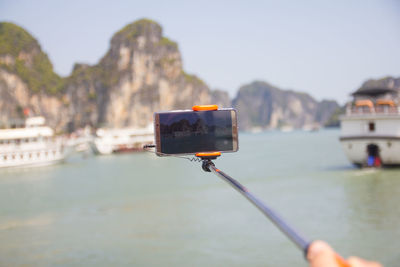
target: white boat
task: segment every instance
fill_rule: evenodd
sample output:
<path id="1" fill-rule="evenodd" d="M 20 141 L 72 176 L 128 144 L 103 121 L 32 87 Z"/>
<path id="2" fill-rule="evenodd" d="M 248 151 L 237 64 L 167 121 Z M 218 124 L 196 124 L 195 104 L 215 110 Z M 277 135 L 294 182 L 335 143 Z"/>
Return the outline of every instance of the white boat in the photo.
<path id="1" fill-rule="evenodd" d="M 77 130 L 69 135 L 66 144 L 71 150 L 75 152 L 80 153 L 86 154 L 91 152 L 92 151 L 91 146 L 92 141 L 93 143 L 93 136 L 91 133 L 91 128 L 90 126 L 86 126 L 83 128 L 81 128 Z"/>
<path id="2" fill-rule="evenodd" d="M 349 160 L 353 163 L 359 166 L 373 166 L 377 167 L 381 166 L 400 165 L 400 122 L 399 91 L 390 89 L 372 88 L 367 89 L 361 89 L 352 94 L 354 98 L 353 102 L 348 103 L 345 115 L 341 116 L 341 131 L 340 140 L 344 151 Z"/>
<path id="3" fill-rule="evenodd" d="M 0 168 L 13 167 L 36 166 L 41 166 L 54 164 L 60 162 L 65 158 L 65 154 L 63 140 L 54 136 L 54 131 L 49 127 L 45 125 L 45 119 L 42 117 L 32 117 L 25 120 L 23 127 L 17 128 L 0 129 Z"/>
<path id="4" fill-rule="evenodd" d="M 148 127 L 144 128 L 119 128 L 113 129 L 101 128 L 96 131 L 96 136 L 93 142 L 93 149 L 95 153 L 100 154 L 108 154 L 122 152 L 139 151 L 143 150 L 143 146 L 147 144 L 154 144 L 154 130 L 153 125 L 149 125 Z"/>

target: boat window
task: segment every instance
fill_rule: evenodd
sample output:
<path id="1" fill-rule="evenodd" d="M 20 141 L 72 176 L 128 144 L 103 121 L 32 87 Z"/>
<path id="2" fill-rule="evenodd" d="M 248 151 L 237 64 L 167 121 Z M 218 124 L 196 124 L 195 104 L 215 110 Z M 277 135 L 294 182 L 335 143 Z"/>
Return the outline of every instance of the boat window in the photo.
<path id="1" fill-rule="evenodd" d="M 375 123 L 373 122 L 369 122 L 369 131 L 371 132 L 375 131 Z"/>

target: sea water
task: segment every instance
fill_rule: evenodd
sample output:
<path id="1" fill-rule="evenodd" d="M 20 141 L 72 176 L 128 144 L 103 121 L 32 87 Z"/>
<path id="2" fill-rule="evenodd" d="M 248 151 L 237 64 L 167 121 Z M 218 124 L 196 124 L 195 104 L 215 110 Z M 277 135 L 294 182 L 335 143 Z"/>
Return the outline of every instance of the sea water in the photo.
<path id="1" fill-rule="evenodd" d="M 211 173 L 202 172 L 200 163 L 178 158 L 160 157 L 145 153 L 89 157 L 76 156 L 57 166 L 37 168 L 0 170 L 0 266 L 245 266 L 307 266 L 302 253 L 275 226 L 244 198 L 223 181 Z M 239 134 L 239 152 L 227 154 L 215 161 L 216 166 L 240 182 L 276 211 L 301 234 L 310 240 L 321 239 L 327 241 L 344 257 L 355 255 L 379 261 L 388 266 L 398 266 L 400 259 L 400 169 L 357 169 L 350 164 L 341 150 L 337 130 L 324 130 L 319 132 L 293 132 L 289 133 L 271 132 L 255 134 Z"/>

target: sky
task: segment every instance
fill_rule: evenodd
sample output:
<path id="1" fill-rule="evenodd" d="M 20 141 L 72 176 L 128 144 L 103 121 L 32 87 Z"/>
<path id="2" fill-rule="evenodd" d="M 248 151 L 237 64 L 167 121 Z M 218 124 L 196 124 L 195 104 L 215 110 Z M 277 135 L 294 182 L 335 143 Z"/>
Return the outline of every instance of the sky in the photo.
<path id="1" fill-rule="evenodd" d="M 150 18 L 162 24 L 164 35 L 178 43 L 182 56 L 185 71 L 196 75 L 205 81 L 211 89 L 222 89 L 228 91 L 233 98 L 240 87 L 255 80 L 268 82 L 280 88 L 306 92 L 318 99 L 333 99 L 343 103 L 349 99 L 349 94 L 361 86 L 364 81 L 371 78 L 380 78 L 388 76 L 400 77 L 400 0 L 343 0 L 327 1 L 323 0 L 241 1 L 230 0 L 226 1 L 209 0 L 195 1 L 159 1 L 153 0 L 139 1 L 71 0 L 67 1 L 55 0 L 0 0 L 0 21 L 14 22 L 29 31 L 39 42 L 42 48 L 48 55 L 53 64 L 55 71 L 62 76 L 69 76 L 75 63 L 96 64 L 109 48 L 109 42 L 113 34 L 124 26 L 141 18 Z"/>

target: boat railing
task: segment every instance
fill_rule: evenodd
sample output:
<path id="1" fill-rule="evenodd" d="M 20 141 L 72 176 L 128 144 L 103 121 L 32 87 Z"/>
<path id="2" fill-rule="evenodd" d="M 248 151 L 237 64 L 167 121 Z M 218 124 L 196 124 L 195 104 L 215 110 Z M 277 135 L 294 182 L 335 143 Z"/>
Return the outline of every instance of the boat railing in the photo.
<path id="1" fill-rule="evenodd" d="M 371 108 L 366 106 L 356 107 L 352 106 L 354 107 L 348 107 L 346 110 L 346 115 L 370 115 L 375 114 L 379 115 L 382 114 L 395 115 L 399 115 L 400 113 L 400 107 L 384 106 L 375 106 Z"/>

